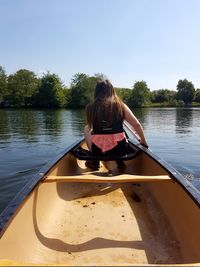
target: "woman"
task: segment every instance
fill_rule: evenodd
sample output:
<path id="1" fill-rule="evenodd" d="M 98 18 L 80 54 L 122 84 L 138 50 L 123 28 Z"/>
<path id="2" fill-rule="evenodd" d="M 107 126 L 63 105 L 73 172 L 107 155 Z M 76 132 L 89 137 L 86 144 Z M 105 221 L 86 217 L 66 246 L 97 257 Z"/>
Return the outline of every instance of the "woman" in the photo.
<path id="1" fill-rule="evenodd" d="M 139 122 L 132 112 L 128 107 L 117 95 L 111 83 L 107 80 L 97 82 L 94 95 L 94 101 L 86 107 L 86 114 L 87 124 L 84 130 L 85 139 L 89 149 L 93 152 L 94 155 L 117 155 L 122 156 L 127 153 L 127 142 L 125 133 L 123 129 L 123 124 L 125 121 L 129 123 L 139 137 L 141 144 L 148 147 L 141 124 Z M 89 167 L 92 167 L 91 163 L 87 161 L 86 165 Z M 96 170 L 98 167 L 98 162 L 93 164 Z M 118 163 L 118 167 L 122 168 L 123 164 Z"/>

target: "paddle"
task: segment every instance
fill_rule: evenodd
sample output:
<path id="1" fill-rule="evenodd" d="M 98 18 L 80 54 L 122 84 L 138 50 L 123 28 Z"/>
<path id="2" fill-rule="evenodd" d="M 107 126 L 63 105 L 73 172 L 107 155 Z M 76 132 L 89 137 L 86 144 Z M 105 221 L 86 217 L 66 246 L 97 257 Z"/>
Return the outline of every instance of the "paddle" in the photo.
<path id="1" fill-rule="evenodd" d="M 140 143 L 141 140 L 139 136 L 138 135 L 127 121 L 124 121 L 123 124 L 131 133 L 137 140 L 138 142 L 146 148 L 149 149 L 147 148 L 149 147 L 144 144 Z"/>

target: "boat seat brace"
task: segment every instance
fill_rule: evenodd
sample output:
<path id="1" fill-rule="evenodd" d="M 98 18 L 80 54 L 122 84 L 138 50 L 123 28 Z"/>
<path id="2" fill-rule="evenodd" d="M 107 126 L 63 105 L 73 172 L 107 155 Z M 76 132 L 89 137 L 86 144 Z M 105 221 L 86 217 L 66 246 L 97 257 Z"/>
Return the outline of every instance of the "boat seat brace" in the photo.
<path id="1" fill-rule="evenodd" d="M 114 155 L 110 156 L 106 155 L 105 156 L 103 155 L 97 156 L 92 154 L 92 152 L 83 148 L 80 146 L 72 150 L 72 154 L 77 158 L 80 160 L 93 160 L 110 161 L 118 161 L 116 160 L 124 161 L 132 159 L 136 157 L 140 152 L 140 150 L 136 148 L 132 147 L 129 146 L 128 152 L 126 155 L 120 156 Z"/>

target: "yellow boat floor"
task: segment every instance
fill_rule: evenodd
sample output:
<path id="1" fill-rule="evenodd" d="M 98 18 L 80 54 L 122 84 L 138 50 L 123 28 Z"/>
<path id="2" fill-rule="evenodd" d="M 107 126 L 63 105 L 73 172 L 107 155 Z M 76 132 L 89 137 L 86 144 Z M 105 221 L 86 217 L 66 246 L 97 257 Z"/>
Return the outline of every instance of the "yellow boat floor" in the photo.
<path id="1" fill-rule="evenodd" d="M 31 211 L 32 216 L 26 216 L 26 224 L 24 226 L 24 237 L 23 234 L 23 224 L 16 240 L 17 246 L 9 239 L 10 244 L 7 251 L 0 247 L 0 256 L 9 259 L 27 263 L 45 264 L 86 265 L 110 265 L 157 264 L 162 263 L 166 264 L 181 263 L 182 259 L 178 242 L 175 237 L 166 216 L 161 211 L 158 205 L 154 200 L 148 190 L 148 184 L 115 184 L 63 183 L 44 183 L 31 195 L 29 201 L 32 208 L 28 208 L 22 209 L 26 215 Z M 12 249 L 16 251 L 16 256 L 11 258 Z M 11 234 L 12 236 L 12 227 L 10 227 Z M 23 247 L 23 254 L 20 253 Z"/>

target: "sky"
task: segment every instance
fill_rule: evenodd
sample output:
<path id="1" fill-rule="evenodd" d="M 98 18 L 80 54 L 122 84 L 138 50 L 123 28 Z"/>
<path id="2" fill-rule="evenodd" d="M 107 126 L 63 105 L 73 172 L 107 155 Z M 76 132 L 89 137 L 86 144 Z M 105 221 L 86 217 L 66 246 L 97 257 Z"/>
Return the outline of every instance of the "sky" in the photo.
<path id="1" fill-rule="evenodd" d="M 116 87 L 132 88 L 136 81 L 145 80 L 150 89 L 154 90 L 167 88 L 175 90 L 179 79 L 187 79 L 193 82 L 195 88 L 200 88 L 200 0 L 0 0 L 0 64 L 5 70 L 8 75 L 14 73 L 20 69 L 27 69 L 33 71 L 38 75 L 49 71 L 58 75 L 68 87 L 74 74 L 80 72 L 91 76 L 97 73 L 104 73 Z"/>

